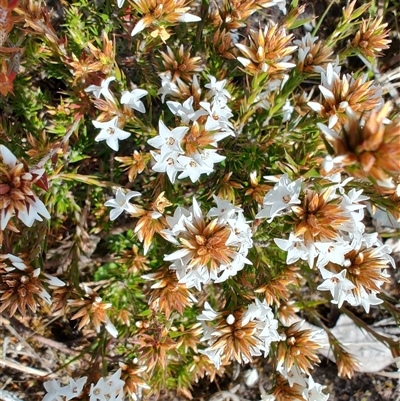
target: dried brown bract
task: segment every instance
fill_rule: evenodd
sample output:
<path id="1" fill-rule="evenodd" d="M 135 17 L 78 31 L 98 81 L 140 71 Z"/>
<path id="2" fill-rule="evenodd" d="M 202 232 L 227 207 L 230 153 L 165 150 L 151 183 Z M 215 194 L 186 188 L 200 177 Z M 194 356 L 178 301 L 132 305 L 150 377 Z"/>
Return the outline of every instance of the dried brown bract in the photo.
<path id="1" fill-rule="evenodd" d="M 373 57 L 377 57 L 382 56 L 382 50 L 388 49 L 391 42 L 388 38 L 389 30 L 384 29 L 387 27 L 387 23 L 382 23 L 383 16 L 373 19 L 363 20 L 361 25 L 359 29 L 351 43 L 352 47 L 357 49 L 366 56 Z"/>
<path id="2" fill-rule="evenodd" d="M 292 325 L 285 330 L 286 339 L 278 343 L 277 359 L 278 367 L 282 366 L 286 371 L 290 371 L 293 365 L 294 365 L 304 372 L 310 375 L 310 369 L 313 369 L 313 365 L 320 362 L 317 352 L 320 347 L 320 344 L 314 340 L 315 332 L 308 330 L 301 330 L 302 325 L 305 321 L 301 321 Z"/>
<path id="3" fill-rule="evenodd" d="M 155 311 L 160 311 L 164 313 L 168 320 L 173 310 L 176 311 L 180 314 L 182 314 L 186 307 L 191 306 L 195 300 L 187 288 L 186 284 L 180 284 L 175 271 L 171 270 L 167 265 L 153 273 L 143 276 L 146 280 L 157 281 L 150 288 L 149 292 L 150 296 L 148 302 L 151 308 Z"/>
<path id="4" fill-rule="evenodd" d="M 201 57 L 191 57 L 190 52 L 190 48 L 186 49 L 182 44 L 175 53 L 168 45 L 166 52 L 161 51 L 162 58 L 163 58 L 162 62 L 165 69 L 164 72 L 168 71 L 171 73 L 172 81 L 174 81 L 178 78 L 188 82 L 192 81 L 192 77 L 194 73 L 202 71 L 201 64 Z"/>
<path id="5" fill-rule="evenodd" d="M 368 178 L 382 186 L 392 186 L 391 179 L 400 176 L 400 119 L 392 122 L 385 121 L 390 109 L 390 103 L 386 103 L 384 107 L 379 111 L 373 111 L 364 123 L 352 110 L 347 110 L 348 122 L 344 127 L 340 134 L 322 124 L 318 125 L 331 145 L 335 156 L 334 161 L 344 166 L 349 173 L 360 178 Z"/>
<path id="6" fill-rule="evenodd" d="M 290 46 L 293 35 L 287 33 L 285 27 L 277 25 L 273 25 L 257 31 L 250 30 L 249 39 L 249 46 L 242 44 L 235 44 L 244 57 L 237 57 L 238 61 L 243 65 L 246 72 L 252 75 L 263 72 L 267 72 L 271 75 L 284 72 L 296 65 L 289 62 L 290 56 L 297 48 L 297 46 Z"/>

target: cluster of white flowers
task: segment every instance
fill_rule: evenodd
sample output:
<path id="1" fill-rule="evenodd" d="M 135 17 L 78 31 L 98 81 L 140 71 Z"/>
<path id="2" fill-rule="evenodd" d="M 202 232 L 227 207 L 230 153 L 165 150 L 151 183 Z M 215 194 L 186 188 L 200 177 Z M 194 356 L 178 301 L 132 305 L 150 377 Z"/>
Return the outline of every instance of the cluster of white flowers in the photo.
<path id="1" fill-rule="evenodd" d="M 36 219 L 38 221 L 43 221 L 42 216 L 47 219 L 51 218 L 44 204 L 32 190 L 32 183 L 37 183 L 45 173 L 45 169 L 34 169 L 27 171 L 24 163 L 18 161 L 14 154 L 4 145 L 0 145 L 0 162 L 6 166 L 8 171 L 6 174 L 2 173 L 3 176 L 0 185 L 0 194 L 1 198 L 0 211 L 0 229 L 4 231 L 10 219 L 15 215 L 27 226 L 31 227 Z"/>
<path id="2" fill-rule="evenodd" d="M 181 120 L 183 125 L 170 130 L 161 119 L 159 123 L 159 135 L 147 142 L 159 151 L 151 151 L 156 163 L 153 167 L 154 171 L 167 174 L 173 184 L 179 172 L 179 179 L 189 177 L 193 183 L 197 181 L 201 174 L 211 174 L 214 170 L 213 165 L 222 161 L 226 158 L 218 154 L 216 149 L 217 142 L 230 135 L 234 136 L 233 125 L 229 120 L 233 115 L 227 104 L 228 100 L 231 96 L 225 88 L 226 80 L 218 81 L 212 76 L 208 76 L 211 82 L 204 86 L 209 89 L 207 96 L 209 100 L 200 102 L 201 109 L 194 110 L 193 105 L 194 101 L 193 97 L 189 97 L 185 102 L 166 101 L 170 111 Z M 162 82 L 160 92 L 163 102 L 167 94 L 174 95 L 180 92 L 178 87 L 171 79 L 171 73 L 161 75 Z M 203 124 L 198 123 L 200 116 L 207 120 Z M 193 85 L 197 85 L 197 77 L 195 76 Z M 196 141 L 201 136 L 204 140 Z M 191 143 L 190 149 L 187 142 Z"/>
<path id="3" fill-rule="evenodd" d="M 283 366 L 279 367 L 278 370 L 281 374 L 288 382 L 290 387 L 296 384 L 302 388 L 302 395 L 304 400 L 311 401 L 327 401 L 329 397 L 329 394 L 325 394 L 321 392 L 327 387 L 323 386 L 315 382 L 310 374 L 307 379 L 303 375 L 300 369 L 296 365 L 292 365 L 289 371 Z"/>
<path id="4" fill-rule="evenodd" d="M 120 379 L 121 373 L 121 369 L 119 369 L 111 376 L 104 378 L 100 378 L 96 384 L 91 384 L 89 395 L 90 396 L 89 401 L 122 401 L 124 396 L 123 387 L 126 383 Z M 58 380 L 51 380 L 44 383 L 44 386 L 47 392 L 42 401 L 68 401 L 80 396 L 87 381 L 87 377 L 85 376 L 75 381 L 74 379 L 70 378 L 68 385 L 62 387 Z"/>
<path id="5" fill-rule="evenodd" d="M 320 92 L 326 101 L 334 103 L 336 101 L 334 91 L 338 88 L 342 86 L 348 89 L 350 87 L 354 84 L 355 80 L 353 76 L 348 74 L 340 76 L 340 71 L 341 67 L 337 64 L 333 64 L 329 63 L 325 71 L 322 67 L 318 66 L 314 69 L 321 74 L 321 85 L 319 85 Z M 339 114 L 344 113 L 349 106 L 348 101 L 342 101 L 338 106 L 336 112 L 329 117 L 328 124 L 328 128 L 332 128 L 339 122 Z M 375 94 L 367 100 L 377 102 L 377 109 L 380 109 L 384 104 L 381 87 L 377 85 L 371 85 L 371 88 L 377 89 L 376 90 Z M 308 106 L 317 113 L 321 113 L 325 107 L 321 103 L 315 102 L 307 102 Z M 363 75 L 361 84 L 365 84 L 368 79 L 368 74 Z M 344 84 L 340 84 L 342 80 Z"/>
<path id="6" fill-rule="evenodd" d="M 192 208 L 187 209 L 179 207 L 174 211 L 174 216 L 166 218 L 171 229 L 163 230 L 164 238 L 181 248 L 177 251 L 165 256 L 164 260 L 173 262 L 169 268 L 175 270 L 180 282 L 186 284 L 188 288 L 195 287 L 200 290 L 202 285 L 213 281 L 217 283 L 222 282 L 235 275 L 247 264 L 252 264 L 246 257 L 248 251 L 252 246 L 252 231 L 240 208 L 235 206 L 228 201 L 214 197 L 217 207 L 211 208 L 206 217 L 211 219 L 206 223 L 200 207 L 194 197 Z"/>
<path id="7" fill-rule="evenodd" d="M 119 128 L 118 116 L 116 116 L 108 121 L 92 121 L 94 126 L 101 129 L 100 133 L 96 136 L 95 141 L 97 142 L 105 140 L 108 146 L 115 151 L 119 151 L 119 140 L 124 140 L 131 136 L 131 133 Z M 131 92 L 123 91 L 120 101 L 121 104 L 123 104 L 132 109 L 144 113 L 146 111 L 143 103 L 140 99 L 148 94 L 147 90 L 139 89 L 133 89 Z M 109 89 L 109 84 L 117 78 L 111 76 L 101 82 L 100 86 L 96 85 L 91 85 L 85 89 L 85 92 L 93 94 L 98 100 L 102 95 L 106 100 L 115 104 L 116 101 L 114 96 Z"/>
<path id="8" fill-rule="evenodd" d="M 240 319 L 240 327 L 245 328 L 249 322 L 256 323 L 251 335 L 252 338 L 246 338 L 246 343 L 251 344 L 249 351 L 251 356 L 259 356 L 263 354 L 265 358 L 269 353 L 271 343 L 281 340 L 278 330 L 278 322 L 274 317 L 272 310 L 265 301 L 261 302 L 256 298 L 255 302 L 248 305 L 247 310 Z M 218 330 L 218 326 L 210 326 L 205 323 L 221 319 L 222 314 L 213 310 L 207 301 L 204 306 L 203 313 L 197 319 L 202 323 L 204 334 L 201 341 L 208 341 L 209 347 L 199 352 L 209 357 L 218 370 L 222 362 L 220 358 L 224 356 L 226 347 L 231 345 L 226 342 L 222 342 L 222 346 L 217 346 L 216 344 L 220 338 L 227 334 Z M 230 313 L 225 320 L 226 324 L 230 326 L 237 323 L 235 317 Z M 248 363 L 249 359 L 243 353 L 240 356 L 244 363 Z"/>
<path id="9" fill-rule="evenodd" d="M 346 256 L 352 251 L 360 252 L 368 250 L 374 258 L 382 260 L 382 269 L 380 273 L 380 278 L 374 281 L 374 288 L 380 288 L 387 276 L 384 269 L 388 263 L 395 267 L 394 260 L 390 256 L 391 249 L 379 241 L 377 233 L 371 234 L 364 234 L 365 227 L 363 223 L 365 205 L 361 203 L 369 198 L 362 195 L 362 190 L 351 189 L 347 194 L 344 187 L 352 178 L 345 179 L 342 183 L 340 173 L 327 178 L 332 181 L 332 186 L 325 190 L 324 198 L 327 203 L 331 200 L 339 200 L 338 205 L 341 209 L 342 224 L 336 228 L 337 234 L 336 238 L 320 238 L 316 241 L 306 240 L 303 234 L 296 235 L 293 231 L 287 239 L 275 238 L 274 241 L 279 248 L 287 252 L 286 264 L 292 264 L 300 259 L 308 262 L 311 269 L 316 265 L 325 281 L 317 288 L 322 291 L 330 291 L 333 298 L 332 303 L 336 303 L 340 308 L 345 300 L 354 306 L 362 305 L 368 313 L 370 305 L 376 305 L 384 302 L 376 297 L 377 292 L 359 285 L 356 291 L 352 291 L 356 287 L 350 280 L 346 279 L 346 268 L 350 266 L 351 262 Z M 301 198 L 307 190 L 302 191 L 302 179 L 292 182 L 285 173 L 274 187 L 265 196 L 262 210 L 257 214 L 256 218 L 268 218 L 270 223 L 276 217 L 293 213 L 292 208 L 302 203 Z M 325 268 L 330 263 L 344 267 L 340 273 L 331 272 Z"/>

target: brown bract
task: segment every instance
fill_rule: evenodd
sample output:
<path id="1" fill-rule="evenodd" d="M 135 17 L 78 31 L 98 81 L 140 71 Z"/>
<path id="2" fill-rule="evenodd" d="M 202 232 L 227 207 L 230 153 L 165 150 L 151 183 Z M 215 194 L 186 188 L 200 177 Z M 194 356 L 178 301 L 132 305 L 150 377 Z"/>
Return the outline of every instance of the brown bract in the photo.
<path id="1" fill-rule="evenodd" d="M 303 322 L 299 322 L 292 325 L 285 330 L 286 340 L 278 342 L 277 360 L 278 366 L 283 366 L 286 371 L 290 371 L 293 365 L 297 366 L 301 370 L 310 375 L 310 369 L 313 369 L 313 365 L 320 362 L 317 353 L 320 346 L 317 342 L 313 340 L 314 332 L 310 330 L 300 330 Z"/>
<path id="2" fill-rule="evenodd" d="M 127 156 L 115 157 L 115 161 L 116 160 L 121 163 L 121 167 L 125 167 L 125 171 L 129 172 L 128 173 L 128 177 L 129 181 L 130 182 L 134 181 L 138 174 L 142 173 L 146 167 L 146 166 L 150 159 L 150 155 L 148 153 L 144 153 L 140 151 L 139 152 L 135 150 L 131 156 Z"/>
<path id="3" fill-rule="evenodd" d="M 71 308 L 80 308 L 71 318 L 71 320 L 80 319 L 78 330 L 82 329 L 85 326 L 91 322 L 95 328 L 97 332 L 99 332 L 102 324 L 107 324 L 108 318 L 106 312 L 112 305 L 108 303 L 103 302 L 96 292 L 87 291 L 87 295 L 86 299 L 69 300 L 68 303 Z"/>
<path id="4" fill-rule="evenodd" d="M 171 48 L 167 45 L 167 52 L 160 51 L 163 59 L 162 62 L 165 69 L 164 72 L 168 71 L 171 73 L 172 81 L 174 81 L 178 78 L 188 82 L 192 81 L 192 75 L 196 72 L 202 71 L 201 64 L 201 57 L 191 57 L 190 52 L 190 48 L 186 49 L 181 45 L 177 52 L 173 52 Z"/>
<path id="5" fill-rule="evenodd" d="M 232 34 L 228 31 L 219 27 L 215 32 L 213 36 L 213 40 L 212 42 L 214 50 L 219 56 L 226 59 L 231 60 L 235 59 L 237 55 L 237 50 L 232 42 Z"/>
<path id="6" fill-rule="evenodd" d="M 293 386 L 290 386 L 289 382 L 285 379 L 282 376 L 278 375 L 274 389 L 273 393 L 276 401 L 295 401 L 304 400 L 302 395 L 304 388 L 297 383 L 293 383 Z"/>
<path id="7" fill-rule="evenodd" d="M 340 135 L 326 137 L 332 146 L 337 160 L 353 175 L 360 178 L 368 178 L 375 182 L 382 183 L 389 181 L 390 177 L 397 178 L 400 174 L 400 118 L 390 123 L 386 123 L 385 119 L 390 109 L 390 104 L 386 103 L 384 107 L 379 111 L 373 111 L 364 123 L 355 113 L 348 112 L 348 122 L 344 127 Z"/>
<path id="8" fill-rule="evenodd" d="M 298 236 L 304 235 L 305 242 L 312 242 L 324 240 L 330 240 L 338 237 L 340 227 L 346 222 L 350 220 L 350 216 L 346 210 L 340 205 L 340 199 L 329 199 L 332 190 L 328 188 L 319 193 L 312 190 L 306 190 L 304 198 L 300 206 L 292 206 L 293 211 L 298 220 L 295 223 L 295 235 Z"/>
<path id="9" fill-rule="evenodd" d="M 294 65 L 287 62 L 291 55 L 297 48 L 297 46 L 290 46 L 293 35 L 287 34 L 286 30 L 283 26 L 273 25 L 257 31 L 250 30 L 249 41 L 249 45 L 239 44 L 235 44 L 244 57 L 237 57 L 238 60 L 244 67 L 245 72 L 252 74 L 267 72 L 271 75 L 283 72 Z"/>
<path id="10" fill-rule="evenodd" d="M 29 265 L 25 265 L 23 270 L 18 268 L 12 267 L 5 263 L 0 262 L 0 313 L 6 310 L 9 316 L 13 316 L 17 310 L 22 316 L 26 316 L 27 308 L 33 313 L 36 313 L 38 304 L 43 302 L 42 296 L 44 289 L 42 281 L 39 277 L 40 269 L 35 269 Z M 1 255 L 0 260 L 7 258 L 7 255 Z"/>
<path id="11" fill-rule="evenodd" d="M 352 46 L 357 49 L 366 56 L 373 57 L 377 57 L 382 56 L 382 50 L 388 49 L 391 42 L 391 40 L 387 39 L 389 34 L 389 30 L 385 30 L 387 23 L 382 23 L 383 17 L 381 16 L 374 19 L 363 20 L 361 25 L 359 29 L 351 43 Z"/>
<path id="12" fill-rule="evenodd" d="M 215 336 L 215 340 L 212 344 L 210 349 L 214 350 L 223 349 L 223 353 L 221 356 L 221 365 L 228 364 L 231 359 L 235 359 L 239 363 L 244 363 L 253 361 L 252 350 L 257 349 L 260 341 L 255 335 L 257 332 L 257 321 L 250 321 L 244 325 L 242 320 L 246 312 L 246 309 L 238 309 L 231 315 L 227 316 L 229 312 L 224 312 L 221 318 L 214 327 L 216 331 Z M 233 323 L 229 325 L 228 320 L 233 317 Z"/>
<path id="13" fill-rule="evenodd" d="M 160 311 L 164 313 L 168 320 L 172 312 L 176 310 L 179 314 L 183 314 L 185 308 L 192 305 L 191 295 L 187 288 L 186 284 L 180 284 L 175 271 L 171 270 L 166 266 L 153 273 L 145 275 L 144 278 L 155 282 L 150 288 L 149 292 L 150 296 L 148 302 L 151 308 L 156 312 Z"/>

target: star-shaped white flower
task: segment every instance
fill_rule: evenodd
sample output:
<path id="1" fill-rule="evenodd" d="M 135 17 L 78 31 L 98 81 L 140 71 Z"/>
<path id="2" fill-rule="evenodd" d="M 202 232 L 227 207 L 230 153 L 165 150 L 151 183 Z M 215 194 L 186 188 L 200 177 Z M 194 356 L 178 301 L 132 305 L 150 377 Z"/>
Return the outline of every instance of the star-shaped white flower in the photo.
<path id="1" fill-rule="evenodd" d="M 62 389 L 61 385 L 60 384 L 57 380 L 49 380 L 44 383 L 44 387 L 47 392 L 48 393 L 44 396 L 43 401 L 63 401 L 63 394 L 61 393 Z"/>
<path id="2" fill-rule="evenodd" d="M 301 191 L 301 186 L 302 182 L 300 178 L 293 182 L 288 178 L 287 174 L 284 174 L 274 188 L 266 194 L 263 203 L 264 208 L 256 215 L 256 218 L 260 218 L 265 217 L 269 218 L 268 222 L 272 221 L 274 217 L 278 216 L 292 205 L 300 204 L 299 196 Z"/>
<path id="3" fill-rule="evenodd" d="M 161 173 L 165 173 L 166 172 L 171 182 L 174 183 L 176 178 L 177 173 L 183 171 L 183 168 L 177 160 L 180 154 L 179 152 L 172 152 L 162 159 L 161 155 L 151 150 L 150 152 L 156 161 L 156 164 L 152 167 L 153 171 Z"/>
<path id="4" fill-rule="evenodd" d="M 69 380 L 69 384 L 60 390 L 60 394 L 64 395 L 66 397 L 66 401 L 68 401 L 80 396 L 83 390 L 84 385 L 86 384 L 87 378 L 85 375 L 84 377 L 80 378 L 75 381 L 74 379 L 70 378 Z"/>
<path id="5" fill-rule="evenodd" d="M 181 144 L 182 140 L 189 128 L 187 127 L 177 127 L 171 130 L 166 126 L 162 120 L 159 120 L 159 135 L 155 137 L 148 140 L 148 144 L 156 148 L 161 150 L 161 160 L 164 160 L 170 153 L 175 152 L 183 153 L 183 149 L 181 148 Z"/>
<path id="6" fill-rule="evenodd" d="M 276 238 L 274 240 L 275 244 L 281 249 L 288 252 L 286 262 L 288 264 L 296 263 L 295 262 L 300 259 L 304 260 L 308 260 L 309 250 L 304 243 L 304 241 L 301 237 L 297 237 L 291 232 L 288 240 L 284 239 Z"/>
<path id="7" fill-rule="evenodd" d="M 105 140 L 108 146 L 115 151 L 119 151 L 119 140 L 124 140 L 131 136 L 131 133 L 123 130 L 118 127 L 118 117 L 116 116 L 111 120 L 106 122 L 92 121 L 93 125 L 97 128 L 101 129 L 100 133 L 96 136 L 95 141 L 98 142 Z"/>
<path id="8" fill-rule="evenodd" d="M 340 308 L 345 300 L 349 290 L 355 288 L 355 285 L 349 280 L 345 278 L 347 270 L 343 269 L 340 273 L 335 274 L 329 271 L 324 268 L 320 268 L 321 274 L 325 281 L 317 287 L 318 290 L 323 291 L 330 291 L 334 300 L 330 301 L 335 304 L 338 304 L 338 308 Z"/>
<path id="9" fill-rule="evenodd" d="M 111 76 L 101 82 L 100 86 L 96 85 L 91 85 L 85 89 L 85 92 L 88 93 L 92 92 L 94 96 L 98 99 L 99 99 L 101 95 L 103 95 L 105 99 L 109 100 L 115 103 L 114 97 L 111 93 L 108 88 L 110 83 L 117 79 L 113 76 Z"/>
<path id="10" fill-rule="evenodd" d="M 128 201 L 134 197 L 141 196 L 141 193 L 136 191 L 130 191 L 125 195 L 121 188 L 118 188 L 115 199 L 112 199 L 105 202 L 104 206 L 115 208 L 110 211 L 110 220 L 113 221 L 124 211 L 126 211 L 129 213 L 133 213 L 137 212 L 137 208 Z"/>
<path id="11" fill-rule="evenodd" d="M 131 108 L 138 111 L 142 113 L 146 112 L 143 102 L 139 100 L 148 94 L 147 90 L 141 89 L 135 89 L 130 92 L 126 91 L 123 92 L 121 98 L 121 104 L 125 104 Z"/>

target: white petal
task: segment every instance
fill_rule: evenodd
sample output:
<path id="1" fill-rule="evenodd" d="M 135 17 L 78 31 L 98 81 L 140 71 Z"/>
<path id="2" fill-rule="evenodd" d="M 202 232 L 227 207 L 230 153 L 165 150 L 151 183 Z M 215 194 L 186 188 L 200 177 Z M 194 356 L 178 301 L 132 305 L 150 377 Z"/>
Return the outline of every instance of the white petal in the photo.
<path id="1" fill-rule="evenodd" d="M 135 36 L 136 34 L 140 32 L 145 28 L 146 28 L 147 24 L 146 25 L 143 19 L 141 19 L 136 25 L 132 31 L 131 34 L 131 36 Z"/>
<path id="2" fill-rule="evenodd" d="M 177 20 L 181 22 L 196 22 L 201 21 L 201 18 L 195 15 L 188 13 L 184 13 L 180 17 L 179 16 Z"/>
<path id="3" fill-rule="evenodd" d="M 6 147 L 4 145 L 0 145 L 0 152 L 3 162 L 12 168 L 13 167 L 17 164 L 17 159 L 13 153 Z"/>

